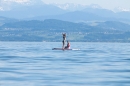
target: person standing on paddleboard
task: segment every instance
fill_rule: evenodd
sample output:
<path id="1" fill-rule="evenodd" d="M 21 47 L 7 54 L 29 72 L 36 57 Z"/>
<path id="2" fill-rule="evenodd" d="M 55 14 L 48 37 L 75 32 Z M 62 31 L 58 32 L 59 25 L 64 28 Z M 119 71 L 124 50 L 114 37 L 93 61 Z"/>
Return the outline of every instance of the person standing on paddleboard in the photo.
<path id="1" fill-rule="evenodd" d="M 66 38 L 66 33 L 62 33 L 63 37 L 63 42 L 62 40 L 63 45 L 62 47 L 64 50 Z"/>

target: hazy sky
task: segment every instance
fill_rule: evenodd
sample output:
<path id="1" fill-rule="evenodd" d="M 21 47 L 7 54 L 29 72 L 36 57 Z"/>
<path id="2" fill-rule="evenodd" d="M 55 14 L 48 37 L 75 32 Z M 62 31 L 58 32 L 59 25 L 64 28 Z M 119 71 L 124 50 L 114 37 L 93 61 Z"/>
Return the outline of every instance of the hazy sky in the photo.
<path id="1" fill-rule="evenodd" d="M 113 9 L 119 7 L 127 9 L 130 9 L 130 0 L 0 0 L 0 4 L 3 4 L 1 3 L 6 1 L 7 3 L 7 1 L 10 2 L 8 1 L 13 2 L 18 2 L 16 3 L 26 2 L 35 1 L 35 2 L 39 1 L 43 1 L 45 3 L 56 3 L 60 4 L 69 3 L 82 4 L 86 5 L 97 4 L 104 8 L 109 9 Z"/>
<path id="2" fill-rule="evenodd" d="M 111 9 L 115 9 L 113 8 L 120 7 L 130 9 L 130 0 L 41 0 L 44 1 L 46 3 L 70 3 L 83 4 L 88 5 L 93 4 L 97 4 L 104 8 Z"/>

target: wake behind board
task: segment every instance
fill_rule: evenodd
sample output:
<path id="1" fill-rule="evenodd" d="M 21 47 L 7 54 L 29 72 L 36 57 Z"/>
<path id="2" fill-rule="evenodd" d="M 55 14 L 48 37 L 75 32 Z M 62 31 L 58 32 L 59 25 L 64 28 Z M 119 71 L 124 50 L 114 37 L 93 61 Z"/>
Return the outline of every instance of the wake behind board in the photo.
<path id="1" fill-rule="evenodd" d="M 56 48 L 52 48 L 52 50 L 81 50 L 79 49 L 68 49 Z"/>

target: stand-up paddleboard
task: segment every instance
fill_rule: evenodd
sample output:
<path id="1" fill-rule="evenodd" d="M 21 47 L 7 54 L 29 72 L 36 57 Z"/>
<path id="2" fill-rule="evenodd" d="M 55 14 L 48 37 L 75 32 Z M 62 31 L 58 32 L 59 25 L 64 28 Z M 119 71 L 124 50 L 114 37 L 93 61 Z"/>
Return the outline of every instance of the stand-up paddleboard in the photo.
<path id="1" fill-rule="evenodd" d="M 81 50 L 79 49 L 69 49 L 57 48 L 52 48 L 52 50 Z"/>

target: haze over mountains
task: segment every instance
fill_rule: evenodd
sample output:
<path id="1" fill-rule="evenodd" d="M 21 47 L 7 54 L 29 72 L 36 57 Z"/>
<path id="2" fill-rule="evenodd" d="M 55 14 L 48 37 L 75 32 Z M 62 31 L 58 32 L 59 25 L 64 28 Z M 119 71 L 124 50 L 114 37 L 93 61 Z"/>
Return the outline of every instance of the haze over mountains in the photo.
<path id="1" fill-rule="evenodd" d="M 122 8 L 119 12 L 114 12 L 110 10 L 106 9 L 103 8 L 96 4 L 89 5 L 71 4 L 61 4 L 63 5 L 57 4 L 46 4 L 41 1 L 38 0 L 37 2 L 35 1 L 26 3 L 22 3 L 10 2 L 7 3 L 7 2 L 2 5 L 0 5 L 0 16 L 9 17 L 9 18 L 24 19 L 44 19 L 42 20 L 49 18 L 47 19 L 53 18 L 57 19 L 68 20 L 72 21 L 75 18 L 76 21 L 81 21 L 83 20 L 88 21 L 88 16 L 89 18 L 89 20 L 118 20 L 129 21 L 130 19 L 130 11 Z M 71 17 L 73 16 L 74 18 Z"/>
<path id="2" fill-rule="evenodd" d="M 61 34 L 62 32 L 66 32 L 69 36 L 69 40 L 74 41 L 96 41 L 101 42 L 99 41 L 108 42 L 130 42 L 130 11 L 125 9 L 114 11 L 106 9 L 103 8 L 98 5 L 95 4 L 87 6 L 87 5 L 67 4 L 47 4 L 40 1 L 38 2 L 34 2 L 36 1 L 32 2 L 25 3 L 17 2 L 10 3 L 10 2 L 2 4 L 2 6 L 0 3 L 0 32 L 1 36 L 0 37 L 0 41 L 58 41 L 62 40 L 61 38 Z"/>

